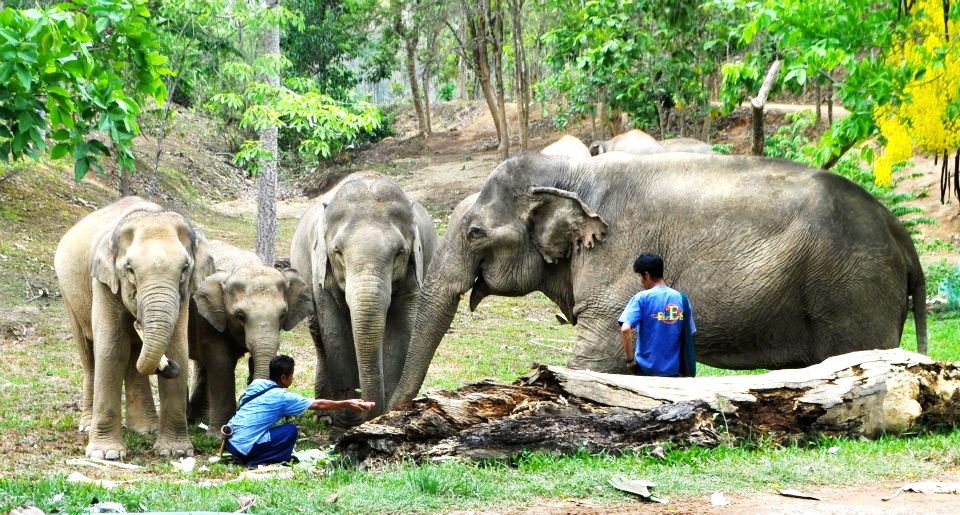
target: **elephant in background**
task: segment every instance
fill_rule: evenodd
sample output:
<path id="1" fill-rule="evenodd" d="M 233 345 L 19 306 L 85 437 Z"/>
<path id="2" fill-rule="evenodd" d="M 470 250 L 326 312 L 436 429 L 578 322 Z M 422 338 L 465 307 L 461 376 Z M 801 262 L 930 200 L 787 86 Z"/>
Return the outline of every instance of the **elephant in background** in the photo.
<path id="1" fill-rule="evenodd" d="M 617 151 L 633 154 L 655 154 L 668 152 L 667 150 L 650 135 L 642 130 L 634 129 L 604 141 L 594 141 L 589 147 L 589 151 L 592 156 L 596 156 L 604 153 Z"/>
<path id="2" fill-rule="evenodd" d="M 191 359 L 195 360 L 194 389 L 190 399 L 188 418 L 193 420 L 209 414 L 209 434 L 219 436 L 221 427 L 236 412 L 235 370 L 238 359 L 249 352 L 249 380 L 269 378 L 269 362 L 278 352 L 281 330 L 290 331 L 312 311 L 312 293 L 297 271 L 289 268 L 281 272 L 262 263 L 257 255 L 220 241 L 211 240 L 208 247 L 218 270 L 205 279 L 194 294 L 191 305 L 189 350 Z"/>
<path id="3" fill-rule="evenodd" d="M 712 145 L 693 138 L 673 138 L 660 141 L 660 145 L 668 152 L 682 152 L 689 153 L 712 154 L 717 154 L 713 149 Z"/>
<path id="4" fill-rule="evenodd" d="M 377 403 L 367 416 L 372 417 L 384 412 L 386 402 L 399 380 L 407 350 L 411 328 L 424 274 L 438 245 L 438 238 L 431 218 L 421 205 L 413 201 L 391 180 L 376 174 L 353 174 L 345 179 L 311 206 L 302 216 L 291 243 L 291 264 L 312 288 L 315 313 L 311 318 L 311 332 L 317 349 L 316 392 L 317 397 L 342 399 L 354 396 L 358 386 L 364 398 Z M 340 410 L 334 414 L 334 423 L 339 426 L 355 425 L 361 421 L 356 414 Z"/>
<path id="5" fill-rule="evenodd" d="M 571 158 L 588 158 L 592 156 L 589 149 L 577 136 L 565 135 L 559 139 L 546 147 L 540 151 L 541 154 L 559 156 Z"/>
<path id="6" fill-rule="evenodd" d="M 563 161 L 527 153 L 507 160 L 495 169 L 474 201 L 458 206 L 464 213 L 452 220 L 425 283 L 400 384 L 391 399 L 391 408 L 407 402 L 418 393 L 437 347 L 450 326 L 462 294 L 469 290 L 472 310 L 488 295 L 517 296 L 540 290 L 579 328 L 570 367 L 627 374 L 615 321 L 629 298 L 643 287 L 630 267 L 638 254 L 648 250 L 664 257 L 668 282 L 689 295 L 697 319 L 697 356 L 702 363 L 725 368 L 777 368 L 806 366 L 843 352 L 898 346 L 912 295 L 919 350 L 926 351 L 924 275 L 911 238 L 897 218 L 859 186 L 840 176 L 773 159 L 721 155 L 669 154 L 647 156 L 607 155 L 588 160 Z"/>
<path id="7" fill-rule="evenodd" d="M 86 455 L 95 458 L 120 459 L 126 452 L 121 432 L 121 388 L 126 384 L 127 427 L 140 432 L 160 430 L 153 449 L 160 455 L 192 455 L 193 449 L 188 437 L 186 416 L 187 378 L 179 369 L 187 360 L 187 328 L 190 295 L 214 268 L 204 237 L 180 215 L 137 197 L 126 197 L 83 218 L 64 235 L 57 248 L 54 263 L 64 303 L 79 350 L 83 373 L 83 394 L 80 430 L 90 432 Z M 148 375 L 157 373 L 161 414 L 157 418 Z"/>

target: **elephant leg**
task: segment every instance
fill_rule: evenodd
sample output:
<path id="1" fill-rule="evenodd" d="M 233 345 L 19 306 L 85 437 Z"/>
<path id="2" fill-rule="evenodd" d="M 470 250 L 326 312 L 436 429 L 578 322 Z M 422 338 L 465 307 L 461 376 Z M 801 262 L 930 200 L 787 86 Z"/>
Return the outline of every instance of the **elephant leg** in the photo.
<path id="1" fill-rule="evenodd" d="M 128 361 L 130 361 L 130 334 L 132 330 L 131 322 L 120 314 L 121 306 L 98 306 L 98 299 L 94 298 L 93 315 L 94 347 L 94 373 L 93 408 L 90 435 L 86 451 L 87 457 L 112 460 L 120 459 L 125 456 L 126 450 L 121 431 L 121 391 Z"/>
<path id="2" fill-rule="evenodd" d="M 205 353 L 205 359 L 207 374 L 207 393 L 210 404 L 209 413 L 210 417 L 208 433 L 212 436 L 219 436 L 221 427 L 229 421 L 236 411 L 237 407 L 236 379 L 235 374 L 236 367 L 239 356 L 229 348 L 226 338 L 222 337 L 210 341 Z"/>
<path id="3" fill-rule="evenodd" d="M 599 372 L 628 374 L 629 372 L 625 364 L 625 358 L 616 320 L 620 312 L 615 309 L 589 309 L 578 314 L 578 328 L 575 346 L 567 364 L 570 368 L 591 370 Z"/>
<path id="4" fill-rule="evenodd" d="M 309 321 L 309 330 L 315 346 L 316 354 L 315 380 L 314 387 L 314 394 L 316 398 L 332 398 L 331 388 L 328 379 L 329 375 L 327 372 L 326 355 L 323 347 L 323 341 L 319 321 L 316 316 L 310 316 Z"/>
<path id="5" fill-rule="evenodd" d="M 386 398 L 390 399 L 401 377 L 413 327 L 416 305 L 416 297 L 412 292 L 394 295 L 388 312 L 383 347 L 383 361 L 384 387 Z"/>
<path id="6" fill-rule="evenodd" d="M 181 373 L 176 378 L 166 379 L 158 376 L 158 383 L 160 406 L 159 434 L 153 450 L 160 456 L 193 456 L 193 447 L 187 434 L 186 408 L 188 393 L 188 387 L 187 374 Z M 181 308 L 180 315 L 169 346 L 166 352 L 168 358 L 178 363 L 187 363 L 188 356 L 187 349 L 187 329 L 188 307 L 185 303 Z"/>
<path id="7" fill-rule="evenodd" d="M 192 385 L 192 389 L 189 400 L 187 414 L 188 422 L 193 423 L 208 417 L 209 405 L 208 378 L 207 370 L 200 361 L 193 360 Z"/>
<path id="8" fill-rule="evenodd" d="M 139 433 L 144 434 L 157 431 L 158 419 L 154 405 L 151 386 L 149 377 L 141 374 L 136 370 L 136 359 L 129 359 L 124 382 L 124 392 L 125 390 L 127 428 Z M 138 356 L 142 345 L 137 334 L 132 334 L 131 339 L 131 356 Z"/>
<path id="9" fill-rule="evenodd" d="M 94 364 L 93 341 L 85 335 L 80 320 L 65 297 L 64 302 L 68 315 L 74 339 L 77 344 L 79 353 L 79 360 L 82 367 L 83 378 L 82 383 L 81 413 L 79 421 L 79 432 L 89 432 L 91 428 L 93 408 L 94 374 Z"/>

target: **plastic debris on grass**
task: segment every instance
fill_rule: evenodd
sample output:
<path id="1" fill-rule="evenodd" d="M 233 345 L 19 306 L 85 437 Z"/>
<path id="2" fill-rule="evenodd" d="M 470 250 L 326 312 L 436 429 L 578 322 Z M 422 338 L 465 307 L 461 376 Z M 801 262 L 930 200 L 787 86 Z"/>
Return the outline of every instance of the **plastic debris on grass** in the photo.
<path id="1" fill-rule="evenodd" d="M 642 500 L 655 502 L 663 504 L 667 504 L 668 500 L 656 497 L 649 490 L 657 485 L 651 481 L 643 480 L 636 480 L 628 479 L 622 476 L 617 476 L 609 480 L 609 484 L 616 489 L 639 496 Z"/>
<path id="2" fill-rule="evenodd" d="M 777 492 L 778 494 L 783 496 L 804 499 L 820 501 L 823 500 L 819 497 L 796 490 L 792 489 L 779 489 Z"/>
<path id="3" fill-rule="evenodd" d="M 120 502 L 103 501 L 101 502 L 95 502 L 89 507 L 82 512 L 85 514 L 118 513 L 128 513 L 124 506 Z"/>
<path id="4" fill-rule="evenodd" d="M 906 484 L 902 486 L 892 495 L 881 500 L 887 501 L 896 497 L 903 492 L 910 492 L 926 494 L 946 493 L 947 494 L 960 494 L 960 483 L 952 482 L 917 482 Z"/>
<path id="5" fill-rule="evenodd" d="M 187 457 L 182 457 L 177 460 L 174 460 L 170 462 L 173 467 L 181 471 L 182 473 L 187 474 L 192 473 L 196 465 L 196 459 L 191 456 Z"/>
<path id="6" fill-rule="evenodd" d="M 725 497 L 722 492 L 714 492 L 710 498 L 712 507 L 719 507 L 729 505 L 730 503 Z"/>

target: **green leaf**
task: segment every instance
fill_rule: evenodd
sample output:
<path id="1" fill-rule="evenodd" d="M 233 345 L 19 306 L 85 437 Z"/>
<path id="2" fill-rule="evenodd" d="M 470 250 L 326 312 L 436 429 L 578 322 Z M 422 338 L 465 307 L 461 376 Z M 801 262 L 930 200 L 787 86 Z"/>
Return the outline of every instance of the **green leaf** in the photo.
<path id="1" fill-rule="evenodd" d="M 78 32 L 85 32 L 87 23 L 87 17 L 82 13 L 78 13 L 74 17 L 73 24 L 74 22 L 74 26 Z"/>
<path id="2" fill-rule="evenodd" d="M 50 156 L 54 159 L 59 159 L 66 155 L 70 150 L 70 143 L 57 143 L 50 152 Z"/>
<path id="3" fill-rule="evenodd" d="M 85 157 L 76 160 L 74 164 L 75 180 L 79 182 L 86 174 L 89 168 L 89 160 Z"/>
<path id="4" fill-rule="evenodd" d="M 18 64 L 16 67 L 16 74 L 19 81 L 25 90 L 29 92 L 31 87 L 33 78 L 30 69 Z"/>

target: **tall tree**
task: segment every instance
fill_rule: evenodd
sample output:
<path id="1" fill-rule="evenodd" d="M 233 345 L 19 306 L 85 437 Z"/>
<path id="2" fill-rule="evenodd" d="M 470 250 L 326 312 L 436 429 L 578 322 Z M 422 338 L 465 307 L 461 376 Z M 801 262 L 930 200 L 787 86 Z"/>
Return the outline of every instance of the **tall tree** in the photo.
<path id="1" fill-rule="evenodd" d="M 505 86 L 503 82 L 503 53 L 504 33 L 502 0 L 481 0 L 473 4 L 467 1 L 461 4 L 462 12 L 465 26 L 466 38 L 461 38 L 460 33 L 448 19 L 447 26 L 466 54 L 471 57 L 470 64 L 479 82 L 480 88 L 494 122 L 498 138 L 498 148 L 501 159 L 506 159 L 509 154 L 509 134 L 505 106 Z"/>
<path id="2" fill-rule="evenodd" d="M 277 219 L 276 208 L 278 180 L 277 176 L 278 142 L 279 129 L 275 123 L 262 128 L 260 132 L 261 146 L 265 154 L 257 181 L 257 221 L 256 252 L 265 265 L 273 266 L 275 259 L 277 232 Z M 280 0 L 265 0 L 266 18 L 270 21 L 263 37 L 263 51 L 268 58 L 272 56 L 280 57 L 279 21 L 275 17 Z M 278 89 L 280 85 L 279 68 L 275 68 L 267 73 L 264 81 Z"/>
<path id="3" fill-rule="evenodd" d="M 418 14 L 414 6 L 406 2 L 397 1 L 393 3 L 394 15 L 394 29 L 402 41 L 406 74 L 414 108 L 418 123 L 418 136 L 427 136 L 431 130 L 428 118 L 429 112 L 424 110 L 424 104 L 417 72 L 417 56 L 420 39 L 419 29 L 416 18 Z"/>
<path id="4" fill-rule="evenodd" d="M 523 14 L 524 0 L 509 0 L 509 5 L 512 24 L 511 29 L 513 39 L 516 98 L 515 98 L 518 108 L 518 128 L 520 139 L 520 148 L 522 152 L 528 150 L 529 144 L 528 128 L 529 124 L 530 94 L 530 78 L 523 35 Z"/>

